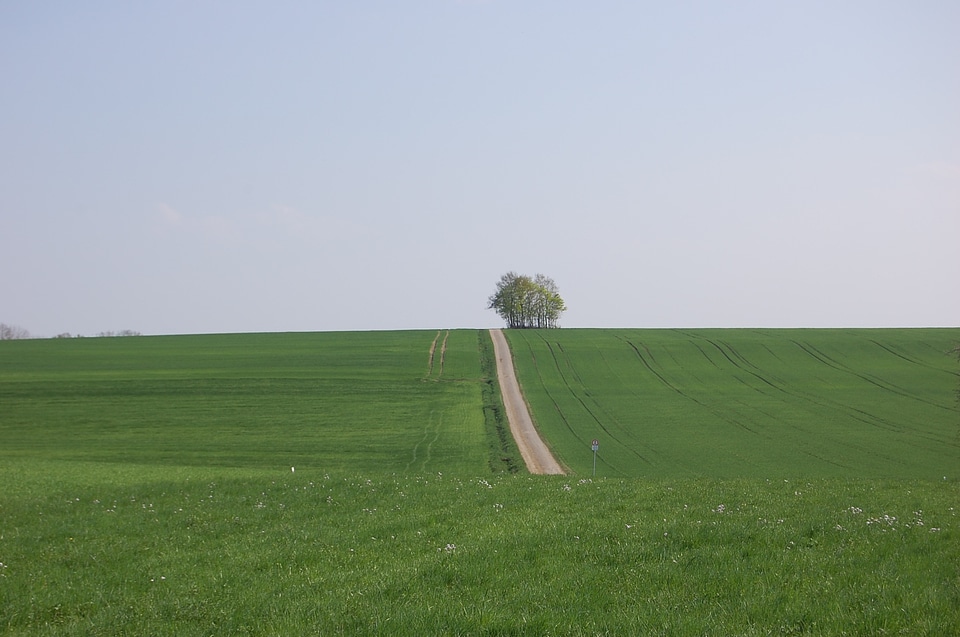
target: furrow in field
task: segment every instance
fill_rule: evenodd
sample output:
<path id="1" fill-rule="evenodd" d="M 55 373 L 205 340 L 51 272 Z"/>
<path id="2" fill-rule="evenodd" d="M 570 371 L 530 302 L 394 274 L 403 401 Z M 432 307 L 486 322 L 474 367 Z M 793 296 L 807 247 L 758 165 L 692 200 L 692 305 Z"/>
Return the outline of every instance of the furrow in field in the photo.
<path id="1" fill-rule="evenodd" d="M 908 390 L 888 381 L 883 380 L 871 375 L 861 373 L 840 362 L 808 344 L 813 349 L 825 359 L 831 362 L 835 368 L 858 377 L 869 383 L 886 391 L 889 391 L 901 396 L 927 404 L 940 409 L 951 411 L 955 410 L 953 406 L 940 404 L 918 396 L 912 393 Z M 896 355 L 896 353 L 876 341 L 871 341 L 883 349 Z M 906 361 L 916 363 L 908 358 L 898 355 L 901 358 Z"/>
<path id="2" fill-rule="evenodd" d="M 760 372 L 765 371 L 752 363 L 728 343 L 718 342 L 697 334 L 685 334 L 692 339 L 702 339 L 711 345 L 733 367 L 762 382 L 762 385 L 753 384 L 735 374 L 734 379 L 745 386 L 787 406 L 792 400 L 812 404 L 830 412 L 846 412 L 849 417 L 874 427 L 883 425 L 869 419 L 870 415 L 845 405 L 826 402 L 790 390 L 787 384 L 780 381 L 772 380 Z M 770 413 L 759 407 L 756 403 L 737 401 L 744 408 L 737 413 L 744 413 L 748 410 L 752 410 L 765 416 L 770 423 L 775 422 L 789 427 L 804 437 L 811 432 L 806 428 L 781 418 L 776 414 Z M 770 434 L 761 434 L 753 429 L 744 425 L 742 421 L 725 416 L 720 410 L 712 408 L 704 402 L 694 400 L 699 404 L 710 410 L 713 414 L 727 422 L 743 427 L 766 438 L 771 438 Z M 845 465 L 830 459 L 813 449 L 806 447 L 797 450 L 803 454 L 840 468 L 850 468 Z M 864 453 L 872 453 L 869 448 L 845 442 L 844 446 Z M 698 346 L 699 350 L 717 369 L 721 369 L 708 353 Z M 889 426 L 890 431 L 901 431 L 901 429 Z M 896 458 L 888 456 L 888 460 L 895 462 Z M 776 394 L 769 393 L 769 389 L 775 390 Z"/>
<path id="3" fill-rule="evenodd" d="M 419 465 L 419 470 L 424 471 L 431 458 L 432 446 L 439 439 L 441 432 L 443 419 L 442 413 L 436 416 L 435 412 L 431 412 L 424 429 L 423 434 L 413 448 L 411 460 L 406 465 L 405 470 L 408 471 L 415 465 Z M 426 444 L 422 461 L 418 461 L 420 448 L 425 442 Z M 437 419 L 435 424 L 435 415 Z"/>
<path id="4" fill-rule="evenodd" d="M 787 389 L 784 383 L 775 384 L 760 374 L 747 369 L 724 351 L 723 347 L 712 340 L 706 339 L 723 354 L 731 364 L 762 381 L 766 384 L 781 392 L 798 400 L 806 401 L 823 408 L 838 412 L 845 412 L 851 417 L 870 426 L 883 428 L 890 431 L 902 431 L 903 427 L 886 419 L 878 417 L 865 411 L 846 404 L 837 403 L 828 399 L 821 400 Z M 752 368 L 762 372 L 762 370 L 737 352 L 730 344 L 721 342 L 736 358 Z M 859 377 L 863 377 L 849 369 L 844 369 L 839 364 L 833 365 L 818 358 L 819 362 L 824 362 L 837 370 L 853 374 Z M 830 359 L 824 355 L 825 359 Z"/>
<path id="5" fill-rule="evenodd" d="M 531 361 L 536 371 L 540 386 L 545 394 L 550 400 L 561 419 L 571 434 L 578 438 L 577 432 L 558 403 L 554 395 L 547 387 L 535 353 L 529 342 L 524 339 L 528 349 Z"/>
<path id="6" fill-rule="evenodd" d="M 644 365 L 660 382 L 681 396 L 707 410 L 715 416 L 728 423 L 745 430 L 753 434 L 759 434 L 756 430 L 740 421 L 731 418 L 719 410 L 700 400 L 671 383 L 664 375 L 655 370 L 652 363 L 656 361 L 652 354 L 648 352 L 651 360 L 647 360 L 636 344 L 629 340 L 618 337 L 631 347 Z"/>
<path id="7" fill-rule="evenodd" d="M 443 417 L 442 412 L 438 417 L 434 432 L 433 438 L 427 443 L 423 461 L 420 468 L 421 473 L 425 471 L 427 466 L 431 459 L 432 449 L 433 446 L 440 437 L 443 423 Z"/>
<path id="8" fill-rule="evenodd" d="M 839 412 L 844 412 L 850 417 L 872 427 L 898 433 L 902 433 L 908 430 L 918 438 L 939 444 L 944 441 L 940 438 L 936 437 L 917 427 L 901 422 L 895 422 L 889 419 L 855 406 L 826 399 L 818 400 L 808 397 L 811 402 Z M 839 372 L 859 378 L 881 389 L 903 397 L 912 398 L 925 404 L 940 407 L 938 405 L 901 391 L 894 391 L 835 361 L 810 344 L 793 340 L 792 342 L 808 355 L 824 365 Z M 906 443 L 919 448 L 924 448 L 916 441 Z"/>
<path id="9" fill-rule="evenodd" d="M 762 387 L 750 382 L 746 378 L 733 374 L 733 378 L 745 387 L 779 402 L 784 402 L 784 398 L 771 393 L 768 389 L 772 389 L 779 394 L 796 398 L 796 396 L 762 374 L 763 370 L 749 361 L 728 343 L 714 341 L 708 338 L 695 334 L 680 332 L 689 337 L 691 342 L 710 363 L 715 368 L 719 370 L 723 369 L 699 344 L 696 340 L 704 340 L 718 352 L 731 365 L 736 369 L 761 382 Z M 761 408 L 753 401 L 747 402 L 734 400 L 734 403 L 741 406 L 738 413 L 744 414 L 752 410 L 766 417 L 769 422 L 780 422 L 780 419 Z M 718 409 L 712 409 L 712 413 L 728 422 L 736 424 L 769 439 L 770 434 L 762 433 L 744 425 L 741 421 L 724 416 Z M 843 466 L 825 459 L 819 455 L 808 450 L 804 449 L 801 453 L 837 466 Z M 795 424 L 787 423 L 790 428 L 803 435 L 809 434 L 808 430 Z"/>
<path id="10" fill-rule="evenodd" d="M 578 455 L 585 432 L 593 429 L 610 442 L 609 472 L 643 473 L 729 471 L 731 467 L 747 467 L 747 472 L 812 471 L 852 475 L 865 468 L 882 475 L 914 472 L 926 456 L 944 462 L 945 449 L 956 449 L 955 428 L 944 430 L 944 413 L 928 400 L 943 404 L 954 396 L 952 372 L 928 350 L 933 339 L 922 333 L 889 343 L 906 355 L 900 358 L 867 340 L 874 335 L 861 333 L 781 331 L 765 332 L 706 330 L 637 331 L 607 330 L 578 333 L 569 331 L 512 333 L 512 341 L 522 350 L 534 403 L 549 417 L 558 445 L 580 470 L 583 459 Z M 640 462 L 627 448 L 637 450 L 647 462 Z M 906 358 L 928 363 L 925 370 Z M 910 393 L 926 402 L 906 399 Z M 875 337 L 886 345 L 884 334 Z"/>
<path id="11" fill-rule="evenodd" d="M 630 341 L 618 336 L 618 338 L 631 347 L 645 367 L 665 386 L 682 396 L 698 404 L 703 404 L 685 393 L 680 389 L 674 385 L 661 374 L 654 369 L 650 361 L 648 361 L 640 351 L 637 345 Z M 655 362 L 653 355 L 647 350 L 651 360 Z"/>
<path id="12" fill-rule="evenodd" d="M 808 429 L 794 424 L 784 423 L 779 414 L 773 413 L 758 405 L 752 402 L 738 402 L 745 410 L 752 410 L 765 416 L 769 422 L 781 424 L 786 426 L 802 436 L 809 437 L 811 433 Z M 845 469 L 854 469 L 853 465 L 845 464 L 814 451 L 806 447 L 804 448 L 798 448 L 798 452 L 815 459 L 821 462 Z M 854 445 L 846 444 L 847 447 L 855 450 L 860 453 L 873 453 L 870 449 L 861 445 Z M 763 436 L 770 440 L 777 440 L 779 436 L 767 434 Z"/>
<path id="13" fill-rule="evenodd" d="M 720 369 L 720 366 L 716 364 L 712 357 L 710 357 L 704 349 L 696 341 L 692 341 L 692 343 L 709 363 L 716 369 Z"/>
<path id="14" fill-rule="evenodd" d="M 620 436 L 613 432 L 580 395 L 581 393 L 589 398 L 597 410 L 605 411 L 597 401 L 591 397 L 582 379 L 568 358 L 564 356 L 565 363 L 571 374 L 580 386 L 579 391 L 575 390 L 567 378 L 553 345 L 542 334 L 538 334 L 552 355 L 557 372 L 571 396 L 576 400 L 589 415 L 599 428 L 630 453 L 647 464 L 651 464 L 649 460 L 636 450 L 634 446 L 622 440 Z M 604 414 L 622 429 L 622 425 L 609 413 Z M 564 354 L 562 346 L 558 343 L 557 348 Z"/>
<path id="15" fill-rule="evenodd" d="M 943 371 L 941 369 L 928 363 L 906 355 L 879 341 L 870 338 L 870 342 L 893 355 L 903 360 L 916 365 L 939 371 Z"/>
<path id="16" fill-rule="evenodd" d="M 410 460 L 405 467 L 405 470 L 409 471 L 410 467 L 417 462 L 418 452 L 420 445 L 425 441 L 429 434 L 430 425 L 429 420 L 425 426 L 423 435 L 414 446 L 412 450 L 412 456 Z"/>
<path id="17" fill-rule="evenodd" d="M 856 371 L 832 358 L 811 344 L 792 341 L 809 355 L 823 364 L 842 373 L 854 376 L 880 389 L 897 395 L 942 409 L 953 411 L 953 406 L 944 406 L 917 396 L 888 382 L 878 380 L 868 375 Z M 871 414 L 871 417 L 895 426 L 892 422 Z M 865 414 L 868 412 L 860 412 Z"/>
<path id="18" fill-rule="evenodd" d="M 763 371 L 735 350 L 732 346 L 724 342 L 719 343 L 705 337 L 690 335 L 705 340 L 723 355 L 725 359 L 738 369 L 747 373 L 780 392 L 797 400 L 811 403 L 825 409 L 837 411 L 857 412 L 861 415 L 849 414 L 854 418 L 872 426 L 877 426 L 878 423 L 863 419 L 863 416 L 870 416 L 864 412 L 855 409 L 847 405 L 836 404 L 828 400 L 820 400 L 789 389 L 787 384 L 781 381 L 774 382 L 761 374 L 746 368 L 745 364 L 754 370 Z M 733 356 L 728 353 L 725 348 L 729 349 Z M 750 386 L 746 381 L 742 381 L 745 385 Z M 893 427 L 891 430 L 900 430 Z"/>
<path id="19" fill-rule="evenodd" d="M 783 388 L 775 384 L 761 374 L 752 370 L 760 369 L 750 363 L 743 357 L 737 353 L 733 347 L 726 343 L 719 344 L 709 339 L 706 340 L 712 345 L 736 368 L 754 377 L 763 383 L 776 390 L 782 392 L 786 392 Z M 734 361 L 734 356 L 738 359 Z M 748 366 L 753 369 L 747 369 Z M 731 351 L 728 354 L 727 350 Z M 731 357 L 730 353 L 734 354 Z"/>
<path id="20" fill-rule="evenodd" d="M 563 370 L 556 352 L 551 343 L 547 341 L 540 335 L 550 354 L 558 375 L 567 391 L 583 408 L 584 410 L 599 427 L 605 431 L 606 429 L 601 421 L 593 411 L 587 406 L 585 402 L 572 387 Z"/>
<path id="21" fill-rule="evenodd" d="M 703 338 L 718 351 L 736 368 L 750 375 L 789 398 L 804 403 L 810 403 L 832 411 L 849 409 L 846 405 L 830 405 L 788 389 L 786 384 L 781 381 L 774 381 L 759 373 L 763 371 L 760 367 L 754 364 L 741 354 L 731 345 L 725 342 L 716 342 L 710 339 L 696 335 L 690 335 L 695 338 Z M 803 434 L 809 433 L 807 429 L 787 422 L 780 418 L 775 414 L 768 413 L 754 404 L 744 405 L 765 415 L 773 422 L 784 424 Z M 837 466 L 844 466 L 808 450 L 803 450 L 807 455 Z M 754 390 L 764 394 L 769 395 L 760 388 L 754 386 L 743 379 L 737 378 L 738 381 Z M 876 424 L 853 415 L 851 416 L 872 426 Z M 786 400 L 781 398 L 785 406 L 790 403 Z M 729 350 L 729 354 L 725 349 Z"/>
<path id="22" fill-rule="evenodd" d="M 731 365 L 755 378 L 765 385 L 779 392 L 790 393 L 779 383 L 764 375 L 765 370 L 754 364 L 741 354 L 729 343 L 722 341 L 715 341 L 704 336 L 688 332 L 676 330 L 689 338 L 697 348 L 711 364 L 718 369 L 722 369 L 696 341 L 701 340 L 705 341 L 722 355 Z M 744 382 L 745 385 L 750 386 L 757 391 L 761 390 Z"/>

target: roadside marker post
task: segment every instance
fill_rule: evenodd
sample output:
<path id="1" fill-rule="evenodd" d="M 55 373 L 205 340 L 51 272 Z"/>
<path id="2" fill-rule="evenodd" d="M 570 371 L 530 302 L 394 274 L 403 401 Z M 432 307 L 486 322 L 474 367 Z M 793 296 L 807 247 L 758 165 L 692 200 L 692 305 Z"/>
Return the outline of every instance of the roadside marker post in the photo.
<path id="1" fill-rule="evenodd" d="M 596 457 L 599 446 L 599 442 L 596 438 L 592 441 L 593 461 L 593 475 L 595 478 L 596 472 Z"/>

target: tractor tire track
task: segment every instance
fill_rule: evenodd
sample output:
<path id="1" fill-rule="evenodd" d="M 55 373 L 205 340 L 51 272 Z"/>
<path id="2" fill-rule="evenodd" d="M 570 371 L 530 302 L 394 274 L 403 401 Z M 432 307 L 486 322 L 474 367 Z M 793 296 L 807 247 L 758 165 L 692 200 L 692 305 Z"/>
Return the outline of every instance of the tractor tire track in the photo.
<path id="1" fill-rule="evenodd" d="M 427 443 L 424 458 L 420 465 L 420 471 L 424 471 L 431 457 L 432 445 L 439 439 L 442 426 L 442 413 L 439 417 L 436 426 L 432 428 L 433 420 L 433 416 L 431 413 L 431 418 L 425 427 L 423 436 L 414 447 L 412 451 L 412 458 L 407 464 L 405 469 L 408 471 L 418 461 L 418 451 L 421 445 L 429 438 L 432 432 L 434 437 Z"/>
<path id="2" fill-rule="evenodd" d="M 438 330 L 430 346 L 428 354 L 428 362 L 426 374 L 422 380 L 428 380 L 433 379 L 434 371 L 438 372 L 434 380 L 438 380 L 442 377 L 444 365 L 448 339 L 450 335 L 450 330 L 446 330 L 445 335 L 443 330 Z M 440 340 L 441 334 L 444 334 L 442 342 Z M 437 352 L 438 344 L 440 344 L 439 353 Z"/>
<path id="3" fill-rule="evenodd" d="M 650 460 L 637 451 L 633 445 L 627 444 L 616 434 L 607 427 L 597 414 L 585 402 L 571 384 L 564 373 L 556 352 L 551 344 L 542 334 L 538 334 L 550 352 L 558 372 L 565 386 L 570 393 L 590 416 L 599 428 L 626 450 L 645 463 L 652 465 Z M 563 355 L 568 369 L 579 385 L 582 393 L 589 398 L 599 411 L 606 411 L 591 395 L 579 374 L 566 357 L 561 345 L 557 343 L 557 347 Z M 619 426 L 619 421 L 607 412 L 604 416 L 611 420 Z M 566 416 L 563 421 L 567 422 Z"/>
<path id="4" fill-rule="evenodd" d="M 759 436 L 759 432 L 747 425 L 730 417 L 706 403 L 687 393 L 672 383 L 663 375 L 654 368 L 655 359 L 645 346 L 644 349 L 650 358 L 648 361 L 636 344 L 629 340 L 618 336 L 618 338 L 631 347 L 648 371 L 654 375 L 661 383 L 687 400 L 691 401 L 723 421 L 745 430 Z"/>
<path id="5" fill-rule="evenodd" d="M 808 398 L 813 403 L 826 408 L 844 412 L 850 417 L 869 426 L 897 433 L 902 433 L 908 430 L 913 432 L 919 438 L 938 444 L 942 444 L 943 440 L 920 429 L 879 416 L 860 408 L 830 400 L 823 402 Z M 881 389 L 937 407 L 943 407 L 934 403 L 900 392 L 894 391 L 878 383 L 839 363 L 808 343 L 792 340 L 794 344 L 807 354 L 819 362 L 837 371 L 855 376 Z M 924 448 L 915 442 L 906 443 L 917 448 Z"/>
<path id="6" fill-rule="evenodd" d="M 439 370 L 437 378 L 439 379 L 443 374 L 445 355 L 446 352 L 448 339 L 451 331 L 447 330 L 444 336 L 441 347 L 440 353 Z"/>
<path id="7" fill-rule="evenodd" d="M 895 350 L 879 341 L 870 338 L 870 342 L 893 355 L 903 360 L 919 366 L 938 371 L 953 375 L 954 376 L 960 375 L 956 372 L 946 370 L 926 362 L 915 359 Z M 945 354 L 951 354 L 948 350 Z"/>
<path id="8" fill-rule="evenodd" d="M 810 403 L 825 409 L 846 411 L 849 416 L 872 427 L 878 426 L 876 422 L 866 419 L 871 416 L 867 413 L 847 405 L 830 403 L 816 400 L 812 397 L 787 389 L 784 382 L 780 381 L 776 384 L 760 374 L 762 369 L 752 363 L 742 355 L 729 343 L 722 341 L 716 342 L 710 339 L 702 337 L 709 343 L 722 353 L 729 362 L 737 368 L 757 378 L 766 384 L 794 400 Z M 843 465 L 829 460 L 809 451 L 804 450 L 803 453 L 819 460 L 842 467 Z M 770 395 L 758 388 L 752 386 L 744 380 L 738 379 L 745 385 L 765 395 Z M 793 429 L 804 434 L 810 433 L 805 429 L 794 425 L 788 425 Z M 771 414 L 764 414 L 774 420 L 779 420 Z M 898 431 L 900 430 L 888 427 L 887 430 Z M 865 451 L 859 446 L 853 445 L 853 447 Z M 724 349 L 728 349 L 732 357 Z M 744 365 L 752 368 L 747 370 Z M 757 370 L 757 374 L 750 370 Z M 736 361 L 742 361 L 742 365 Z"/>
<path id="9" fill-rule="evenodd" d="M 432 376 L 434 367 L 434 358 L 435 354 L 436 346 L 441 334 L 442 330 L 439 330 L 433 340 L 430 346 L 428 356 L 428 361 L 427 372 L 424 378 L 424 381 L 428 379 Z"/>
<path id="10" fill-rule="evenodd" d="M 625 339 L 621 339 L 632 347 L 637 355 L 647 368 L 653 374 L 664 384 L 685 398 L 699 405 L 721 420 L 764 438 L 770 438 L 770 436 L 762 433 L 740 421 L 729 417 L 719 410 L 712 407 L 708 404 L 695 398 L 668 381 L 665 377 L 654 369 L 655 358 L 648 349 L 644 347 L 651 361 L 646 359 L 634 343 Z M 738 364 L 718 345 L 708 339 L 703 339 L 719 350 L 729 362 L 737 368 L 754 376 L 773 388 L 789 395 L 787 391 L 775 385 L 767 379 L 744 368 Z M 800 452 L 818 460 L 841 467 L 844 465 L 833 462 L 807 450 L 801 450 Z M 693 343 L 698 349 L 716 368 L 721 369 L 706 352 L 694 341 Z M 758 369 L 741 356 L 731 347 L 734 356 L 743 360 L 745 364 Z M 755 390 L 767 393 L 739 378 L 738 381 Z M 695 335 L 685 334 L 690 338 L 703 338 Z M 794 427 L 802 433 L 806 433 L 804 429 Z"/>
<path id="11" fill-rule="evenodd" d="M 735 348 L 728 343 L 722 342 L 718 343 L 705 337 L 698 337 L 704 339 L 724 355 L 727 360 L 738 369 L 753 376 L 778 391 L 794 399 L 811 403 L 821 408 L 845 412 L 852 418 L 870 426 L 898 432 L 903 431 L 903 428 L 892 422 L 875 416 L 861 409 L 827 400 L 818 400 L 808 395 L 787 389 L 784 383 L 779 380 L 776 384 L 760 374 L 744 367 L 746 365 L 758 372 L 763 371 L 737 352 Z M 854 372 L 841 369 L 839 363 L 832 365 L 808 351 L 807 352 L 819 361 L 841 371 Z M 734 356 L 730 356 L 724 348 L 728 349 Z M 797 345 L 803 348 L 803 344 L 793 341 Z M 744 364 L 740 365 L 734 357 Z M 798 431 L 805 431 L 800 427 Z"/>
<path id="12" fill-rule="evenodd" d="M 792 400 L 813 404 L 822 409 L 847 411 L 849 416 L 870 426 L 877 426 L 877 424 L 854 414 L 849 413 L 850 407 L 841 404 L 832 405 L 816 400 L 812 397 L 790 390 L 783 381 L 772 380 L 761 373 L 765 370 L 751 362 L 741 354 L 729 343 L 722 341 L 716 341 L 701 335 L 679 331 L 690 339 L 704 356 L 719 369 L 722 369 L 700 346 L 696 341 L 703 340 L 715 349 L 735 368 L 755 378 L 782 395 Z M 750 383 L 746 379 L 734 376 L 736 380 L 745 386 L 766 396 L 774 397 L 770 392 Z M 800 452 L 820 461 L 840 467 L 849 468 L 821 456 L 809 450 L 801 449 Z M 783 422 L 775 415 L 753 406 L 752 407 L 772 421 Z M 802 427 L 787 423 L 787 425 L 802 435 L 809 435 L 809 431 Z M 777 360 L 782 360 L 776 356 Z"/>
<path id="13" fill-rule="evenodd" d="M 822 362 L 842 372 L 850 374 L 886 391 L 942 409 L 953 411 L 953 406 L 945 406 L 912 394 L 907 390 L 890 383 L 878 380 L 874 377 L 857 371 L 847 366 L 807 343 L 806 346 L 800 345 L 803 349 Z M 917 363 L 908 358 L 901 356 L 874 341 L 871 342 L 909 362 Z"/>
<path id="14" fill-rule="evenodd" d="M 827 399 L 819 399 L 805 393 L 788 389 L 787 385 L 781 381 L 774 382 L 758 373 L 744 367 L 746 365 L 759 372 L 763 371 L 737 352 L 735 348 L 726 343 L 717 343 L 704 337 L 689 335 L 693 337 L 705 340 L 722 353 L 729 362 L 736 367 L 795 400 L 809 403 L 823 409 L 844 413 L 849 417 L 868 426 L 899 433 L 905 430 L 904 426 L 855 407 Z M 825 355 L 811 345 L 792 340 L 793 343 L 819 362 L 838 371 L 856 376 L 887 391 L 892 391 L 880 384 L 876 383 Z M 937 439 L 921 432 L 916 432 L 921 437 L 937 443 Z M 733 356 L 729 355 L 722 346 L 728 347 Z M 904 396 L 908 395 L 901 392 L 893 392 Z M 739 359 L 744 365 L 739 364 L 734 358 Z M 804 431 L 801 427 L 798 431 Z"/>

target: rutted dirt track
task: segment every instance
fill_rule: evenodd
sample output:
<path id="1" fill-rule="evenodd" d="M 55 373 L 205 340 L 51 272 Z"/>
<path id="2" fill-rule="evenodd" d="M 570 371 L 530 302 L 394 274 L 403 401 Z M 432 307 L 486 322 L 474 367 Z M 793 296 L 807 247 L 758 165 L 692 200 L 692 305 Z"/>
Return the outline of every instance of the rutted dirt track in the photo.
<path id="1" fill-rule="evenodd" d="M 435 365 L 435 357 L 437 344 L 444 330 L 439 330 L 430 347 L 429 351 L 428 368 L 425 380 L 433 376 Z M 447 330 L 442 342 L 441 347 L 439 361 L 439 371 L 436 379 L 442 376 L 446 349 L 450 331 Z"/>
<path id="2" fill-rule="evenodd" d="M 511 431 L 529 472 L 533 474 L 564 474 L 565 472 L 553 456 L 540 437 L 534 426 L 521 392 L 516 376 L 509 347 L 501 329 L 491 329 L 490 332 L 494 347 L 499 384 Z"/>

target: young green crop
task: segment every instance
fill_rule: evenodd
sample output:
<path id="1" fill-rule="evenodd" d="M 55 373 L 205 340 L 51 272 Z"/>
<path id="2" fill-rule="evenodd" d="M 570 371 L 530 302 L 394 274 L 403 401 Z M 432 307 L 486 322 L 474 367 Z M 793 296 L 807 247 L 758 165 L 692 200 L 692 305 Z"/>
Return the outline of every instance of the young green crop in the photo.
<path id="1" fill-rule="evenodd" d="M 0 351 L 0 457 L 55 458 L 150 464 L 288 467 L 410 472 L 441 470 L 480 473 L 502 462 L 488 448 L 484 422 L 478 338 L 488 338 L 485 331 L 444 331 L 442 362 L 439 346 L 432 363 L 429 351 L 436 332 L 394 332 L 228 335 L 18 341 L 4 342 Z"/>
<path id="2" fill-rule="evenodd" d="M 937 479 L 958 477 L 960 445 L 956 399 L 958 376 L 956 359 L 946 354 L 960 337 L 957 329 L 903 330 L 507 330 L 521 383 L 538 425 L 562 462 L 582 476 L 592 472 L 591 440 L 599 439 L 598 474 L 613 476 L 688 477 L 889 477 Z"/>

